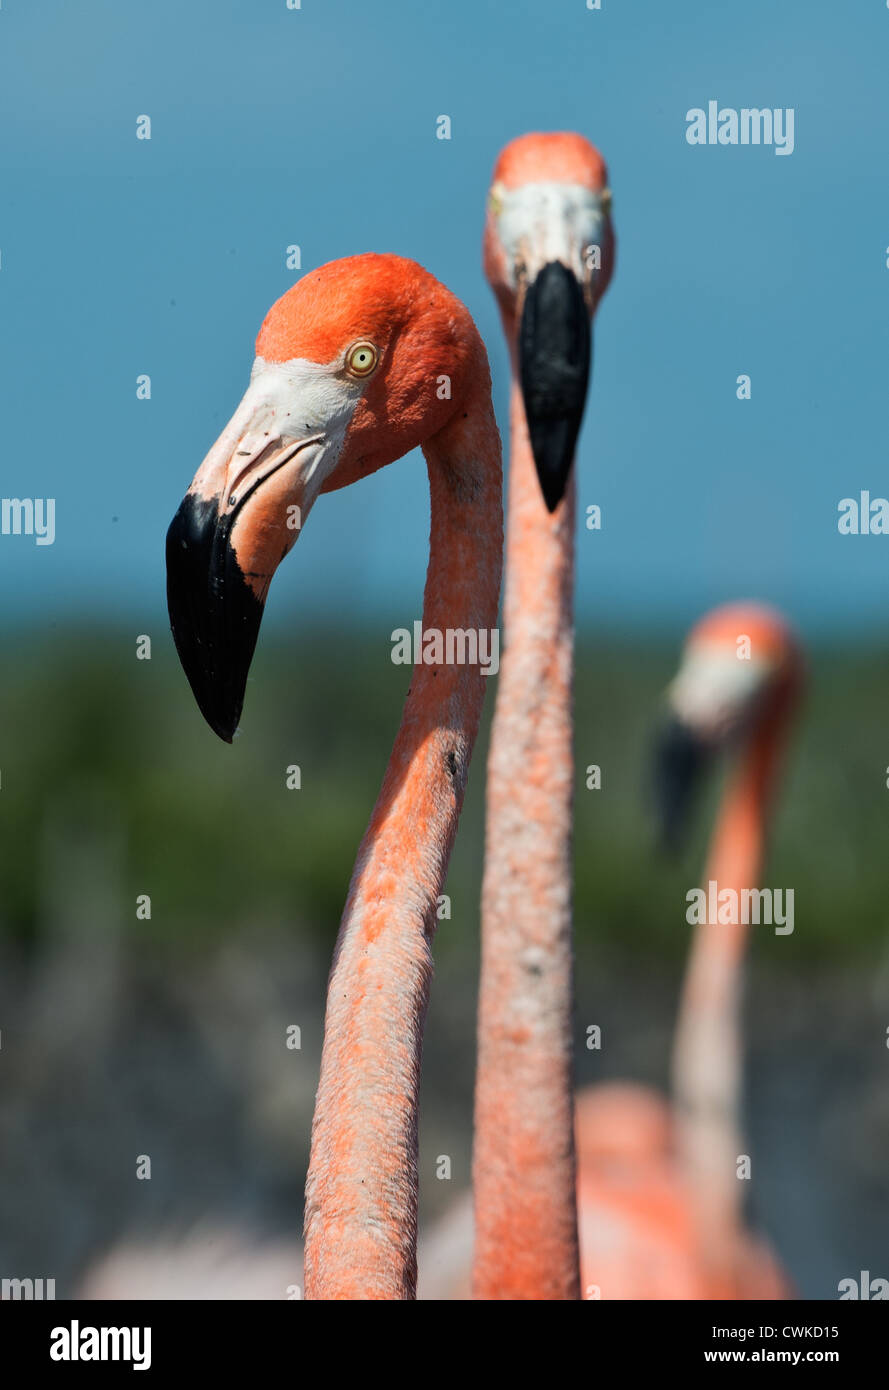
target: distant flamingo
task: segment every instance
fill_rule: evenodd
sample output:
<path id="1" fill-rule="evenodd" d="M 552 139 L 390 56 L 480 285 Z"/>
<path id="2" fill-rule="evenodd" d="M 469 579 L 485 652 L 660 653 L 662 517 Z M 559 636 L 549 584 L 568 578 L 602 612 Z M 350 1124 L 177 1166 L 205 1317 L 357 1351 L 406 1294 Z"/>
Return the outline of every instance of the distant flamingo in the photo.
<path id="1" fill-rule="evenodd" d="M 738 892 L 759 886 L 779 761 L 801 690 L 804 663 L 795 637 L 781 615 L 759 604 L 737 603 L 720 607 L 701 620 L 691 634 L 682 667 L 669 693 L 675 722 L 665 748 L 664 779 L 666 824 L 682 822 L 689 784 L 704 752 L 740 740 L 743 752 L 723 800 L 709 854 L 705 882 Z M 673 1081 L 680 1155 L 692 1185 L 708 1268 L 730 1282 L 733 1270 L 723 1257 L 740 1225 L 743 1186 L 735 1176 L 740 1143 L 741 1037 L 741 976 L 749 928 L 743 924 L 696 927 L 684 986 L 674 1054 Z"/>
<path id="2" fill-rule="evenodd" d="M 635 1086 L 601 1086 L 582 1092 L 578 1100 L 579 1200 L 583 1284 L 607 1298 L 776 1298 L 788 1296 L 788 1286 L 767 1246 L 745 1229 L 742 1210 L 744 1186 L 736 1170 L 740 1153 L 741 977 L 748 926 L 697 924 L 679 1014 L 674 1065 L 675 1114 L 658 1095 Z M 668 693 L 670 712 L 658 762 L 661 806 L 667 838 L 675 838 L 686 815 L 695 777 L 708 758 L 721 749 L 739 748 L 738 763 L 723 798 L 704 879 L 739 892 L 759 885 L 769 813 L 779 760 L 801 684 L 802 663 L 795 637 L 778 613 L 755 603 L 735 603 L 714 610 L 698 623 L 688 639 L 681 668 Z"/>
<path id="3" fill-rule="evenodd" d="M 143 1235 L 120 1236 L 111 1248 L 91 1261 L 75 1285 L 72 1297 L 86 1300 L 261 1301 L 295 1299 L 302 1295 L 303 1252 L 297 1241 L 265 1239 L 248 1229 L 206 1221 L 199 1226 L 182 1231 L 154 1233 L 150 1239 Z"/>
<path id="4" fill-rule="evenodd" d="M 474 1296 L 484 1299 L 566 1299 L 580 1296 L 573 1132 L 573 981 L 571 832 L 574 772 L 572 741 L 575 484 L 571 465 L 585 401 L 590 363 L 590 320 L 611 276 L 615 251 L 605 165 L 599 153 L 579 134 L 524 135 L 504 148 L 494 170 L 484 238 L 484 269 L 497 297 L 512 360 L 511 442 L 504 619 L 507 645 L 501 668 L 489 763 L 473 1177 L 475 1212 Z"/>
<path id="5" fill-rule="evenodd" d="M 250 386 L 229 425 L 204 460 L 170 528 L 167 545 L 169 608 L 176 645 L 200 708 L 216 733 L 230 742 L 236 728 L 269 582 L 319 493 L 354 482 L 422 444 L 426 456 L 431 490 L 431 541 L 423 611 L 423 631 L 490 630 L 497 620 L 502 540 L 500 445 L 491 402 L 489 370 L 483 344 L 465 307 L 420 266 L 396 256 L 366 255 L 333 262 L 305 276 L 273 306 L 260 330 Z M 416 665 L 403 716 L 376 808 L 358 853 L 330 975 L 320 1082 L 314 1119 L 305 1216 L 305 1296 L 332 1299 L 401 1299 L 414 1297 L 416 1273 L 418 1083 L 437 903 L 452 848 L 486 684 L 479 665 Z"/>

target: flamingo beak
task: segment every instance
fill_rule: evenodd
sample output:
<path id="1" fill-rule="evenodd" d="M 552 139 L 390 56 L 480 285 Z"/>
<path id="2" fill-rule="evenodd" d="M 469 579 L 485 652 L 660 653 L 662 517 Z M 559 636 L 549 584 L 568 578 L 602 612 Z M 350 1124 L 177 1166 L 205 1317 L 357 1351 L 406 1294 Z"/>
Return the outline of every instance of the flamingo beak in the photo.
<path id="1" fill-rule="evenodd" d="M 247 677 L 272 575 L 299 535 L 299 529 L 330 466 L 330 440 L 322 433 L 299 438 L 282 435 L 267 417 L 244 421 L 243 406 L 203 463 L 169 527 L 166 544 L 168 610 L 176 648 L 200 710 L 210 726 L 225 742 L 231 742 L 241 715 Z"/>
<path id="2" fill-rule="evenodd" d="M 571 270 L 559 261 L 550 261 L 540 269 L 525 291 L 518 337 L 519 373 L 532 451 L 546 506 L 552 514 L 562 500 L 571 468 L 587 395 L 591 358 L 591 323 L 583 287 Z"/>
<path id="3" fill-rule="evenodd" d="M 703 771 L 709 760 L 712 750 L 711 745 L 672 712 L 657 734 L 654 756 L 654 790 L 660 845 L 665 850 L 673 854 L 679 849 Z"/>

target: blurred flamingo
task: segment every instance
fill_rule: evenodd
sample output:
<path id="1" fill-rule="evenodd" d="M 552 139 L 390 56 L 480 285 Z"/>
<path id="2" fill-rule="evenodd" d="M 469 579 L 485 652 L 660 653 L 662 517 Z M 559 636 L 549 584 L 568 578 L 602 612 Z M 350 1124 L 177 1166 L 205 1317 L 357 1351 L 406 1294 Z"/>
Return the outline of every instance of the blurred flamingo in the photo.
<path id="1" fill-rule="evenodd" d="M 789 1287 L 768 1247 L 745 1227 L 738 1161 L 743 1149 L 740 1116 L 742 966 L 749 929 L 742 921 L 728 925 L 700 922 L 695 928 L 678 1021 L 673 1066 L 673 1109 L 658 1095 L 632 1085 L 595 1086 L 578 1097 L 579 1205 L 583 1284 L 587 1297 L 651 1299 L 769 1299 L 789 1296 Z M 785 620 L 771 609 L 755 603 L 733 603 L 710 612 L 691 631 L 678 674 L 668 692 L 669 718 L 663 731 L 658 760 L 659 801 L 665 839 L 675 844 L 687 814 L 697 775 L 717 751 L 737 749 L 737 762 L 723 797 L 708 858 L 705 883 L 740 892 L 758 887 L 779 761 L 803 678 L 799 646 Z"/>
<path id="2" fill-rule="evenodd" d="M 305 276 L 274 305 L 260 329 L 250 385 L 232 420 L 201 466 L 168 532 L 168 602 L 176 647 L 202 713 L 219 736 L 230 742 L 237 726 L 268 587 L 276 567 L 294 543 L 319 492 L 339 489 L 422 445 L 429 470 L 432 521 L 422 629 L 488 632 L 497 621 L 502 542 L 500 453 L 485 349 L 466 307 L 420 266 L 397 256 L 366 255 L 333 262 Z M 486 683 L 480 666 L 427 659 L 415 671 L 380 795 L 357 858 L 331 969 L 320 1082 L 314 1119 L 305 1213 L 305 1291 L 309 1298 L 401 1299 L 414 1297 L 416 1272 L 418 1081 L 437 907 L 459 816 Z"/>
<path id="3" fill-rule="evenodd" d="M 572 742 L 575 485 L 572 464 L 587 391 L 591 351 L 591 318 L 612 274 L 614 245 L 605 163 L 591 144 L 577 133 L 528 134 L 506 145 L 494 169 L 484 237 L 484 267 L 499 304 L 512 362 L 511 439 L 504 618 L 507 645 L 501 666 L 488 769 L 473 1180 L 475 1208 L 474 1295 L 484 1299 L 562 1299 L 580 1296 L 573 1132 L 573 981 L 571 832 L 574 771 Z"/>
<path id="4" fill-rule="evenodd" d="M 72 1295 L 77 1300 L 261 1301 L 299 1299 L 302 1295 L 303 1253 L 297 1241 L 264 1239 L 247 1228 L 208 1221 L 187 1230 L 119 1237 L 110 1249 L 92 1260 L 77 1282 Z"/>

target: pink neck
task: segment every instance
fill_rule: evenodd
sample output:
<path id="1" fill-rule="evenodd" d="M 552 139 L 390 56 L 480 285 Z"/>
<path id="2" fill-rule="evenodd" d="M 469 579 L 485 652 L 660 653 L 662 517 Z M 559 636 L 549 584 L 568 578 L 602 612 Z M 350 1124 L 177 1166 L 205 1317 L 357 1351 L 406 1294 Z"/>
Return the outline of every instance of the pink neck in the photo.
<path id="1" fill-rule="evenodd" d="M 305 1296 L 315 1299 L 409 1299 L 415 1296 L 418 1181 L 418 1092 L 424 1023 L 432 968 L 431 943 L 487 682 L 478 665 L 416 665 L 402 720 L 378 801 L 358 854 L 330 974 L 321 1073 L 314 1118 L 305 1210 Z M 500 453 L 486 370 L 481 372 L 474 402 L 425 447 L 431 491 L 431 541 L 423 610 L 423 628 L 489 630 L 496 626 L 502 543 Z"/>
<path id="2" fill-rule="evenodd" d="M 511 448 L 504 617 L 507 647 L 501 666 L 488 767 L 486 849 L 482 912 L 482 948 L 473 1176 L 475 1212 L 474 1295 L 483 1299 L 577 1299 L 580 1293 L 573 1118 L 572 804 L 574 775 L 572 741 L 573 655 L 574 477 L 556 514 L 547 513 L 534 465 L 520 391 L 514 380 L 511 403 Z"/>
<path id="3" fill-rule="evenodd" d="M 673 1077 L 678 1147 L 690 1184 L 704 1248 L 715 1266 L 732 1254 L 731 1234 L 737 1231 L 744 1189 L 737 1175 L 738 1156 L 744 1151 L 740 1117 L 742 1061 L 741 1024 L 743 960 L 750 926 L 738 924 L 697 924 L 683 989 L 673 1060 Z M 714 880 L 717 893 L 729 888 L 738 894 L 758 886 L 763 862 L 767 816 L 783 718 L 768 718 L 754 735 L 728 785 L 719 814 L 708 859 L 704 889 Z"/>

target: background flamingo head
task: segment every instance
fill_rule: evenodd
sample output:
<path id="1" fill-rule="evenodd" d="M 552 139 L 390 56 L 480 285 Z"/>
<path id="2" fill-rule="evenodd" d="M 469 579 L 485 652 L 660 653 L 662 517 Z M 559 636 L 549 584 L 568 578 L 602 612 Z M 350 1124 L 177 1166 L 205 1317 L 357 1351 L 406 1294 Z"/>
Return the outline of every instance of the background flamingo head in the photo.
<path id="1" fill-rule="evenodd" d="M 681 834 L 701 771 L 715 753 L 774 730 L 797 698 L 804 669 L 799 644 L 787 621 L 774 609 L 752 602 L 735 602 L 712 610 L 695 625 L 686 642 L 678 673 L 667 690 L 668 716 L 659 736 L 656 764 L 658 806 L 665 843 L 673 845 Z"/>
<path id="2" fill-rule="evenodd" d="M 484 237 L 484 270 L 495 292 L 516 357 L 531 445 L 546 505 L 553 512 L 562 498 L 573 458 L 587 391 L 591 354 L 591 318 L 612 274 L 615 250 L 606 167 L 600 153 L 578 133 L 529 134 L 512 141 L 499 155 L 490 189 Z"/>
<path id="3" fill-rule="evenodd" d="M 579 1174 L 587 1172 L 594 1167 L 640 1163 L 659 1158 L 668 1153 L 672 1140 L 670 1110 L 665 1100 L 647 1087 L 628 1082 L 609 1082 L 579 1089 L 575 1104 L 575 1138 Z"/>
<path id="4" fill-rule="evenodd" d="M 170 527 L 167 539 L 168 607 L 177 650 L 202 713 L 219 737 L 231 742 L 240 717 L 246 681 L 270 581 L 278 564 L 292 547 L 319 492 L 344 486 L 392 461 L 439 432 L 463 406 L 469 389 L 489 389 L 487 358 L 471 317 L 460 302 L 417 263 L 394 256 L 365 255 L 329 263 L 302 278 L 270 309 L 259 332 L 249 387 L 228 425 L 202 463 Z"/>

